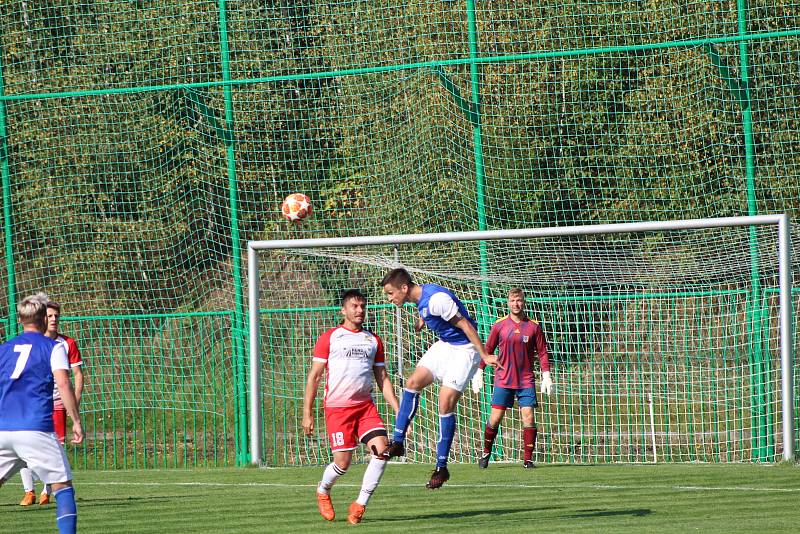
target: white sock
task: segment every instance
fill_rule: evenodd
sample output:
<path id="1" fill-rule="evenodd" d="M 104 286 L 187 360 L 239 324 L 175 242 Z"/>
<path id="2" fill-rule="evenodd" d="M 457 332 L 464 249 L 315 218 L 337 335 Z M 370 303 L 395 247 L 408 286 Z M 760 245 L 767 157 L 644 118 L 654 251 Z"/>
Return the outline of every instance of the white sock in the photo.
<path id="1" fill-rule="evenodd" d="M 34 475 L 33 471 L 26 467 L 20 470 L 20 474 L 25 492 L 32 492 L 35 490 L 34 481 Z"/>
<path id="2" fill-rule="evenodd" d="M 340 476 L 344 475 L 347 471 L 340 468 L 333 462 L 327 466 L 325 470 L 317 491 L 324 494 L 329 494 L 332 486 L 333 486 Z"/>
<path id="3" fill-rule="evenodd" d="M 386 461 L 377 457 L 373 456 L 365 471 L 361 489 L 358 497 L 355 501 L 359 504 L 366 506 L 370 498 L 377 487 L 384 473 L 387 463 Z"/>

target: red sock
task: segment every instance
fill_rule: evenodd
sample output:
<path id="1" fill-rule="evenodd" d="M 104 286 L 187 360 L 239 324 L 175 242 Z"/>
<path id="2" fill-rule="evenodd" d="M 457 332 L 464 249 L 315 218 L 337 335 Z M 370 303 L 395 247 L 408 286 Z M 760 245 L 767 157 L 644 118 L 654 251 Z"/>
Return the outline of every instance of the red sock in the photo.
<path id="1" fill-rule="evenodd" d="M 488 423 L 485 427 L 484 434 L 484 454 L 491 453 L 492 447 L 498 432 L 498 428 L 491 428 Z"/>
<path id="2" fill-rule="evenodd" d="M 537 434 L 537 427 L 524 427 L 523 430 L 524 456 L 524 461 L 528 461 L 532 460 L 532 457 L 535 446 Z"/>

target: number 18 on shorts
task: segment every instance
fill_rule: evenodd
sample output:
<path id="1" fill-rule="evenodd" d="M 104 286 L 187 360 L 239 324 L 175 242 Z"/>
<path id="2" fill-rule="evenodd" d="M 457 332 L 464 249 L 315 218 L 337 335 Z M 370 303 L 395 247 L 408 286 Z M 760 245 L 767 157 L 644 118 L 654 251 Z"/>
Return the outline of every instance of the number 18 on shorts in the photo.
<path id="1" fill-rule="evenodd" d="M 325 410 L 326 428 L 331 450 L 335 452 L 355 449 L 364 438 L 378 431 L 382 431 L 382 435 L 386 435 L 385 427 L 374 403 L 370 401 L 353 406 L 333 407 L 326 406 Z"/>

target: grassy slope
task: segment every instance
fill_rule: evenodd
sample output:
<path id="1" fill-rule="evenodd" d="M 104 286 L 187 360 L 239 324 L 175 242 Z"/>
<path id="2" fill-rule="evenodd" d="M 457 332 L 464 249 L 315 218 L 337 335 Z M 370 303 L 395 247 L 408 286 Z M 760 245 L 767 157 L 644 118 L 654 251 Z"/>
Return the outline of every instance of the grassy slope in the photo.
<path id="1" fill-rule="evenodd" d="M 358 531 L 365 532 L 469 532 L 539 530 L 563 532 L 588 531 L 640 532 L 647 531 L 793 531 L 800 522 L 800 469 L 787 465 L 769 467 L 749 465 L 579 466 L 545 465 L 531 472 L 512 464 L 493 465 L 483 473 L 472 465 L 453 465 L 451 483 L 436 492 L 423 489 L 430 467 L 417 465 L 390 465 Z M 80 532 L 190 533 L 211 532 L 332 532 L 356 528 L 345 523 L 347 504 L 357 496 L 363 466 L 354 466 L 335 488 L 334 503 L 339 514 L 335 522 L 327 523 L 317 516 L 313 492 L 322 468 L 123 471 L 85 471 L 76 473 Z M 54 506 L 22 508 L 16 504 L 21 494 L 16 477 L 0 490 L 0 522 L 5 532 L 50 532 L 54 530 Z"/>

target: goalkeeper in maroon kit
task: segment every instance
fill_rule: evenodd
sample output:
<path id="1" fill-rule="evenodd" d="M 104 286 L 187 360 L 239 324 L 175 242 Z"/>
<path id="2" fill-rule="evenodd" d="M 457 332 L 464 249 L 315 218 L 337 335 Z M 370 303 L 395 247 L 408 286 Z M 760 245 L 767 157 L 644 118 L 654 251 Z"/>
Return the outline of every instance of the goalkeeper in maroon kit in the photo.
<path id="1" fill-rule="evenodd" d="M 479 460 L 479 467 L 484 469 L 488 467 L 492 449 L 501 422 L 507 409 L 513 407 L 516 398 L 519 403 L 523 425 L 524 468 L 535 468 L 532 457 L 536 442 L 537 430 L 534 420 L 533 409 L 538 405 L 534 383 L 533 362 L 534 355 L 538 357 L 542 373 L 541 392 L 549 395 L 553 384 L 550 374 L 550 367 L 545 336 L 539 323 L 529 318 L 525 310 L 525 295 L 521 289 L 514 288 L 509 291 L 508 304 L 510 314 L 496 321 L 491 330 L 485 347 L 488 354 L 492 354 L 499 346 L 499 364 L 495 372 L 490 416 L 484 431 L 484 445 L 483 452 Z M 483 373 L 479 370 L 472 379 L 472 389 L 476 394 L 483 388 Z"/>

